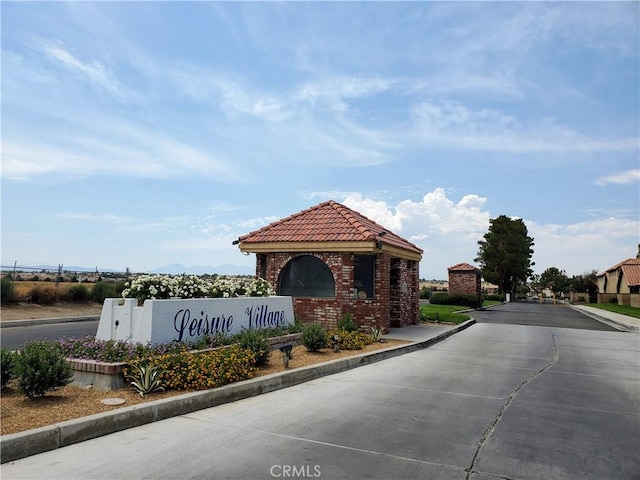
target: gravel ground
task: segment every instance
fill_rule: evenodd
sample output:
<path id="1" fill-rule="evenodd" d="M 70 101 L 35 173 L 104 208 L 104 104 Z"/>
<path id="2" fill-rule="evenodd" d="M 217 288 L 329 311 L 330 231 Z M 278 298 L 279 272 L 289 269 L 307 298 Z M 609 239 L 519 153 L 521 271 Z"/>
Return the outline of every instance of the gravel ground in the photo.
<path id="1" fill-rule="evenodd" d="M 52 392 L 41 398 L 28 399 L 19 393 L 11 382 L 0 397 L 0 434 L 4 435 L 49 425 L 64 421 L 141 403 L 183 394 L 184 391 L 173 391 L 153 393 L 142 398 L 132 390 L 124 389 L 113 391 L 103 391 L 78 387 L 70 385 Z M 359 351 L 341 351 L 335 354 L 332 349 L 324 349 L 318 352 L 308 352 L 304 346 L 294 347 L 293 356 L 289 363 L 289 369 L 298 368 L 406 343 L 398 340 L 390 340 L 385 343 L 371 344 Z M 255 376 L 260 376 L 285 371 L 280 351 L 272 351 L 267 365 L 259 370 Z M 100 402 L 108 398 L 123 398 L 126 402 L 119 406 L 106 406 Z"/>

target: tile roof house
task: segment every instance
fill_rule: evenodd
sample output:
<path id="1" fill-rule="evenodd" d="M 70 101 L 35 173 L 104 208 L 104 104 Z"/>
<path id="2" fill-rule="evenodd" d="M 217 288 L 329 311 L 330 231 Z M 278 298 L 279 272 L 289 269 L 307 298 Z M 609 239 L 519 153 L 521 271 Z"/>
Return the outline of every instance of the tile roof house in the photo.
<path id="1" fill-rule="evenodd" d="M 638 253 L 636 258 L 630 258 L 626 259 L 598 274 L 597 278 L 598 284 L 598 302 L 608 303 L 612 298 L 616 298 L 619 304 L 640 307 L 640 245 L 638 245 Z"/>
<path id="2" fill-rule="evenodd" d="M 293 296 L 295 314 L 303 321 L 320 323 L 327 328 L 334 328 L 343 315 L 350 314 L 361 328 L 375 326 L 384 328 L 414 324 L 419 321 L 419 279 L 418 270 L 423 251 L 415 245 L 348 207 L 331 200 L 294 214 L 240 237 L 236 242 L 243 253 L 256 253 L 256 275 L 266 279 L 275 287 L 277 294 Z"/>

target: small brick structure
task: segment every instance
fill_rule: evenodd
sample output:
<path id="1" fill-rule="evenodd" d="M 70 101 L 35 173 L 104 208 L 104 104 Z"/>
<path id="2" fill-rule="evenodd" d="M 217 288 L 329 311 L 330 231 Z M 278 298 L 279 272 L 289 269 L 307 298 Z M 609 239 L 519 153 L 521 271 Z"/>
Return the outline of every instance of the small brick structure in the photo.
<path id="1" fill-rule="evenodd" d="M 256 275 L 269 281 L 275 288 L 278 295 L 289 295 L 293 297 L 294 313 L 303 322 L 318 322 L 328 329 L 333 328 L 344 315 L 350 314 L 362 330 L 372 327 L 385 329 L 415 324 L 419 322 L 419 265 L 422 255 L 421 249 L 371 220 L 335 201 L 327 201 L 275 222 L 239 238 L 236 243 L 243 253 L 256 253 Z"/>
<path id="2" fill-rule="evenodd" d="M 479 269 L 468 263 L 459 263 L 448 268 L 449 282 L 449 294 L 453 295 L 458 294 L 473 295 L 479 298 L 481 297 L 482 289 L 481 291 L 482 285 L 481 273 Z"/>

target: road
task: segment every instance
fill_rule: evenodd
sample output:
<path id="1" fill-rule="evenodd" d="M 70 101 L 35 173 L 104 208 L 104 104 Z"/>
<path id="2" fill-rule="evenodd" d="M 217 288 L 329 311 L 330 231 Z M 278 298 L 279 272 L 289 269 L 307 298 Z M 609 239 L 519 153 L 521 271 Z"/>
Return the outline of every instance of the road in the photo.
<path id="1" fill-rule="evenodd" d="M 482 310 L 474 311 L 471 315 L 479 322 L 485 323 L 508 324 L 554 327 L 609 331 L 618 331 L 614 328 L 571 308 L 568 304 L 537 303 L 518 302 L 504 304 Z"/>
<path id="2" fill-rule="evenodd" d="M 52 324 L 27 326 L 25 327 L 5 327 L 0 330 L 0 344 L 3 349 L 10 350 L 14 350 L 27 341 L 32 340 L 55 339 L 63 337 L 79 337 L 96 334 L 99 321 L 91 321 L 71 322 Z"/>
<path id="3" fill-rule="evenodd" d="M 429 348 L 274 392 L 136 428 L 2 465 L 2 478 L 165 479 L 199 478 L 256 479 L 310 478 L 333 479 L 533 479 L 620 480 L 640 478 L 640 349 L 636 333 L 491 323 L 479 323 Z"/>
<path id="4" fill-rule="evenodd" d="M 613 331 L 616 330 L 577 311 L 571 310 L 568 305 L 539 304 L 538 303 L 509 303 L 485 310 L 476 311 L 472 314 L 478 322 L 501 323 L 587 329 Z M 63 337 L 79 337 L 97 334 L 98 321 L 85 321 L 35 326 L 2 328 L 0 338 L 0 345 L 5 349 L 14 350 L 28 340 L 52 339 Z"/>

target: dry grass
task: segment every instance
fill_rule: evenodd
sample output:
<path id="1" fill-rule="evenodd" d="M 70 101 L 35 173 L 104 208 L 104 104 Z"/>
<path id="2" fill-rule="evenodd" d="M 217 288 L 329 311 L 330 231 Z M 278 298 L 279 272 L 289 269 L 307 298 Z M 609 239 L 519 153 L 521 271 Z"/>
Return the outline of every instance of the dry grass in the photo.
<path id="1" fill-rule="evenodd" d="M 21 280 L 13 282 L 13 295 L 15 299 L 22 301 L 28 297 L 33 289 L 36 288 L 52 292 L 56 292 L 60 295 L 64 295 L 73 287 L 79 285 L 84 285 L 87 289 L 90 292 L 93 287 L 94 283 L 63 282 L 59 282 L 57 287 L 55 281 L 41 281 Z M 55 273 L 50 276 L 55 279 Z"/>
<path id="2" fill-rule="evenodd" d="M 50 318 L 58 318 L 78 316 L 87 316 L 100 315 L 102 310 L 102 304 L 90 302 L 82 303 L 72 303 L 60 302 L 50 305 L 41 305 L 22 302 L 3 305 L 0 309 L 0 320 L 5 321 Z"/>
<path id="3" fill-rule="evenodd" d="M 0 434 L 4 435 L 32 429 L 111 410 L 183 394 L 185 391 L 173 391 L 153 393 L 143 398 L 131 390 L 103 391 L 79 387 L 70 385 L 52 392 L 43 397 L 31 399 L 23 397 L 10 382 L 0 398 Z M 387 342 L 370 345 L 359 351 L 342 351 L 335 353 L 330 349 L 324 349 L 318 352 L 308 352 L 304 346 L 294 347 L 288 370 L 318 364 L 337 359 L 400 345 L 407 342 L 396 340 L 388 340 Z M 272 351 L 267 365 L 259 370 L 254 377 L 285 371 L 281 352 Z M 125 400 L 125 404 L 118 406 L 106 406 L 100 402 L 107 398 L 120 398 Z"/>

